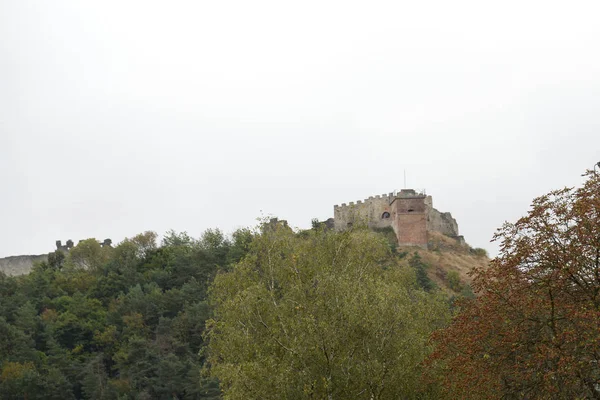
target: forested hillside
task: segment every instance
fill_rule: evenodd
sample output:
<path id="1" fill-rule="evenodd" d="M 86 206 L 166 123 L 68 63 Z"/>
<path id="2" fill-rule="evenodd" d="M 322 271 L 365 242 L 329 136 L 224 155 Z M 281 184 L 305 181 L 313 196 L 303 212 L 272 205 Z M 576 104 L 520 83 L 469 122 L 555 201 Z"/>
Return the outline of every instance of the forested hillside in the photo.
<path id="1" fill-rule="evenodd" d="M 245 254 L 252 236 L 248 230 L 239 230 L 228 240 L 218 231 L 209 230 L 197 241 L 184 234 L 169 233 L 157 246 L 155 233 L 148 232 L 124 241 L 114 248 L 102 247 L 93 239 L 80 242 L 68 255 L 60 252 L 52 253 L 48 262 L 38 266 L 28 275 L 12 279 L 0 274 L 0 399 L 178 399 L 219 398 L 218 385 L 214 379 L 203 379 L 201 375 L 204 324 L 211 312 L 206 300 L 207 288 L 217 272 L 236 262 Z"/>
<path id="2" fill-rule="evenodd" d="M 368 384 L 374 393 L 421 393 L 419 364 L 431 350 L 427 343 L 430 332 L 445 325 L 450 315 L 449 299 L 427 275 L 430 268 L 415 252 L 397 249 L 387 235 L 358 228 L 351 232 L 339 233 L 318 228 L 297 232 L 282 225 L 266 223 L 254 230 L 240 229 L 227 238 L 219 230 L 208 230 L 197 241 L 184 233 L 169 232 L 159 243 L 155 234 L 149 231 L 112 247 L 103 247 L 94 239 L 82 241 L 68 253 L 57 251 L 25 277 L 0 277 L 0 399 L 220 399 L 220 389 L 227 389 L 228 397 L 253 398 L 278 398 L 284 385 L 288 397 L 302 396 L 307 390 L 317 397 L 332 390 L 346 397 Z M 232 377 L 242 377 L 245 386 L 254 379 L 270 385 L 251 391 Z M 340 386 L 338 373 L 354 376 L 353 383 Z M 267 357 L 258 361 L 235 359 L 250 354 Z M 300 375 L 295 373 L 299 362 L 311 367 Z M 292 353 L 276 355 L 278 345 L 288 347 Z M 275 335 L 285 332 L 285 345 Z M 253 318 L 252 313 L 260 312 L 260 323 Z M 265 326 L 267 319 L 278 322 L 273 326 Z M 210 349 L 204 347 L 209 339 L 214 343 Z M 215 276 L 219 277 L 209 292 L 209 288 Z M 263 328 L 251 333 L 250 326 Z M 269 367 L 260 364 L 269 359 Z"/>
<path id="3" fill-rule="evenodd" d="M 390 232 L 357 227 L 338 233 L 315 222 L 310 230 L 298 231 L 273 221 L 226 236 L 218 230 L 207 230 L 198 240 L 172 231 L 159 241 L 154 233 L 146 232 L 112 247 L 87 239 L 66 253 L 57 251 L 25 277 L 0 277 L 0 399 L 95 399 L 99 400 L 184 399 L 554 399 L 600 398 L 600 177 L 590 170 L 583 188 L 561 189 L 535 199 L 528 215 L 513 223 L 506 223 L 495 235 L 501 246 L 500 255 L 490 262 L 481 249 L 470 249 L 442 236 L 430 236 L 429 250 L 397 247 Z"/>

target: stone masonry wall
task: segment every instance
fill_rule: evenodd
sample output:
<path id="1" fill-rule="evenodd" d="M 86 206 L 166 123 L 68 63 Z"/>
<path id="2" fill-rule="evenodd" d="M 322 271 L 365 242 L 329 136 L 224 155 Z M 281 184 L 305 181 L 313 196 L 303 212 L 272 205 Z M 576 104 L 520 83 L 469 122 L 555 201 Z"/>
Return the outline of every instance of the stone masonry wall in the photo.
<path id="1" fill-rule="evenodd" d="M 33 267 L 35 263 L 46 261 L 48 256 L 46 255 L 23 255 L 21 256 L 13 256 L 4 258 L 0 258 L 0 271 L 9 276 L 23 275 L 29 273 Z"/>
<path id="2" fill-rule="evenodd" d="M 427 227 L 428 231 L 434 231 L 439 232 L 447 236 L 454 237 L 459 236 L 458 225 L 456 221 L 449 212 L 442 213 L 435 209 L 431 208 L 428 213 L 427 223 Z"/>
<path id="3" fill-rule="evenodd" d="M 383 228 L 392 225 L 390 201 L 393 197 L 392 193 L 388 194 L 378 195 L 361 201 L 346 203 L 334 206 L 334 228 L 337 230 L 343 230 L 352 225 L 361 223 L 365 223 L 371 228 Z"/>
<path id="4" fill-rule="evenodd" d="M 4 258 L 0 258 L 0 271 L 8 276 L 12 276 L 28 274 L 33 268 L 34 264 L 48 260 L 48 254 L 44 254 L 42 255 L 29 255 L 13 256 Z M 67 240 L 66 245 L 63 246 L 61 240 L 56 240 L 56 249 L 65 253 L 69 252 L 74 246 L 73 240 Z M 102 246 L 109 246 L 113 245 L 111 239 L 106 239 L 102 242 L 98 242 Z"/>
<path id="5" fill-rule="evenodd" d="M 431 231 L 439 232 L 449 237 L 460 238 L 457 221 L 447 212 L 441 212 L 433 207 L 432 197 L 414 191 L 410 189 L 404 189 L 398 193 L 391 193 L 373 197 L 360 201 L 334 206 L 334 229 L 339 230 L 344 230 L 353 225 L 361 223 L 373 228 L 380 228 L 392 226 L 398 237 L 400 243 L 409 243 L 421 245 L 427 243 L 426 234 Z M 407 216 L 402 213 L 409 213 L 409 208 L 411 213 L 417 213 L 421 216 Z"/>
<path id="6" fill-rule="evenodd" d="M 456 221 L 449 212 L 441 212 L 434 208 L 433 207 L 432 196 L 427 196 L 425 200 L 425 204 L 427 208 L 427 230 L 439 232 L 447 236 L 454 237 L 459 236 L 459 232 L 458 225 Z"/>

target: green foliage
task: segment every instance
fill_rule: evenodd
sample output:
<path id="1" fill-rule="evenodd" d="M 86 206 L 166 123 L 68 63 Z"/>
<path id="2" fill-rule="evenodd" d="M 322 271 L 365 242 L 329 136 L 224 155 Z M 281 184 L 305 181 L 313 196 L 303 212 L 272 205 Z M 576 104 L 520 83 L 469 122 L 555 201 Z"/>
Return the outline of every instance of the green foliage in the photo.
<path id="1" fill-rule="evenodd" d="M 254 233 L 250 229 L 246 228 L 242 228 L 237 230 L 233 232 L 232 237 L 232 241 L 229 246 L 229 251 L 227 255 L 227 265 L 231 265 L 240 261 L 245 254 L 249 251 L 250 245 L 254 238 Z"/>
<path id="2" fill-rule="evenodd" d="M 70 250 L 66 262 L 69 267 L 77 269 L 93 270 L 93 271 L 98 269 L 107 261 L 110 256 L 110 252 L 111 248 L 107 247 L 103 247 L 94 239 L 88 239 L 79 242 L 75 247 Z"/>
<path id="3" fill-rule="evenodd" d="M 474 299 L 475 297 L 475 295 L 470 285 L 469 284 L 465 284 L 462 288 L 461 293 L 460 293 L 463 298 L 470 299 Z"/>
<path id="4" fill-rule="evenodd" d="M 389 247 L 392 252 L 395 252 L 398 244 L 397 237 L 394 229 L 390 226 L 387 227 L 379 228 L 373 228 L 372 230 L 382 235 L 385 239 L 388 244 Z"/>
<path id="5" fill-rule="evenodd" d="M 247 252 L 253 237 L 249 230 L 237 230 L 230 239 L 218 230 L 207 230 L 198 241 L 185 233 L 169 232 L 158 247 L 155 233 L 147 232 L 125 240 L 115 247 L 103 246 L 93 239 L 82 241 L 68 253 L 58 251 L 49 255 L 48 262 L 37 265 L 29 275 L 15 278 L 0 274 L 0 399 L 7 399 L 163 399 L 215 399 L 220 397 L 217 381 L 200 376 L 204 360 L 200 355 L 205 345 L 203 336 L 205 323 L 213 311 L 206 302 L 207 288 L 219 270 L 227 270 L 230 263 L 240 260 Z"/>
<path id="6" fill-rule="evenodd" d="M 320 225 L 297 234 L 282 221 L 272 220 L 255 230 L 241 228 L 229 236 L 217 229 L 205 231 L 198 239 L 170 230 L 160 242 L 154 232 L 145 232 L 111 247 L 101 245 L 94 239 L 84 240 L 68 252 L 56 251 L 24 277 L 8 277 L 0 273 L 0 399 L 93 399 L 97 400 L 184 399 L 219 399 L 223 392 L 226 398 L 379 398 L 436 398 L 436 387 L 421 381 L 423 359 L 432 351 L 427 336 L 448 321 L 449 305 L 426 274 L 427 266 L 417 253 L 395 253 L 395 236 L 390 228 L 377 233 L 355 226 L 351 232 L 337 233 Z"/>
<path id="7" fill-rule="evenodd" d="M 320 221 L 316 218 L 312 218 L 311 221 L 311 225 L 312 229 L 316 230 L 321 228 L 322 225 Z"/>
<path id="8" fill-rule="evenodd" d="M 429 292 L 433 290 L 437 287 L 435 283 L 430 279 L 427 273 L 427 269 L 430 267 L 425 263 L 423 262 L 421 256 L 415 251 L 412 256 L 408 262 L 411 267 L 415 270 L 417 284 L 424 290 Z"/>
<path id="9" fill-rule="evenodd" d="M 486 250 L 482 248 L 471 248 L 470 251 L 473 254 L 479 257 L 489 257 L 487 250 Z"/>
<path id="10" fill-rule="evenodd" d="M 63 265 L 66 258 L 65 253 L 62 251 L 58 250 L 54 252 L 53 252 L 48 255 L 48 260 L 47 262 L 49 267 L 53 269 L 61 269 Z"/>
<path id="11" fill-rule="evenodd" d="M 446 277 L 446 281 L 448 285 L 449 288 L 456 292 L 460 292 L 461 291 L 463 287 L 460 278 L 459 273 L 456 271 L 452 270 L 447 272 Z"/>
<path id="12" fill-rule="evenodd" d="M 37 360 L 36 354 L 34 348 L 34 342 L 30 335 L 27 334 L 8 322 L 3 316 L 0 316 L 0 359 L 4 362 L 8 361 L 19 362 Z"/>
<path id="13" fill-rule="evenodd" d="M 449 317 L 445 299 L 418 289 L 413 269 L 400 265 L 381 236 L 365 230 L 339 233 L 316 230 L 306 231 L 299 235 L 283 229 L 264 229 L 251 245 L 249 254 L 229 272 L 217 275 L 210 292 L 211 303 L 216 307 L 214 318 L 207 323 L 208 329 L 210 373 L 221 382 L 226 399 L 332 398 L 355 399 L 431 398 L 430 386 L 420 383 L 421 369 L 420 363 L 429 352 L 428 336 L 432 330 L 443 325 Z"/>

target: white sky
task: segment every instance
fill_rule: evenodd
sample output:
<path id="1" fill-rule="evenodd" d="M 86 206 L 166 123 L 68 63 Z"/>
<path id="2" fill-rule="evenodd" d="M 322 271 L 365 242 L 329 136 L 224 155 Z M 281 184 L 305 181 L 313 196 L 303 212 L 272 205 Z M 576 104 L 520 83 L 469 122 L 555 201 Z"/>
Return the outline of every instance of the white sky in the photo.
<path id="1" fill-rule="evenodd" d="M 57 239 L 111 238 L 116 242 L 147 229 L 163 233 L 170 228 L 199 236 L 204 229 L 216 226 L 227 232 L 255 223 L 256 216 L 274 214 L 298 227 L 309 227 L 311 218 L 333 217 L 333 206 L 401 188 L 405 168 L 409 187 L 425 188 L 439 210 L 452 212 L 469 244 L 495 252 L 496 246 L 488 243 L 497 227 L 526 213 L 532 198 L 553 189 L 582 182 L 580 174 L 600 159 L 600 4 L 596 1 L 294 1 L 48 1 L 0 0 L 0 256 L 51 252 Z"/>

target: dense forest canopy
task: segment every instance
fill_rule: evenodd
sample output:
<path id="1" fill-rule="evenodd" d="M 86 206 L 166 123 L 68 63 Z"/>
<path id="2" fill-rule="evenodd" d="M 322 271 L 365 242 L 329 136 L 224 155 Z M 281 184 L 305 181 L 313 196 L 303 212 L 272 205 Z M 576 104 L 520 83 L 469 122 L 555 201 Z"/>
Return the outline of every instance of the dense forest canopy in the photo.
<path id="1" fill-rule="evenodd" d="M 126 240 L 115 247 L 102 247 L 93 239 L 82 241 L 67 254 L 58 251 L 50 255 L 47 263 L 39 264 L 30 275 L 14 278 L 0 275 L 0 399 L 178 399 L 220 398 L 218 383 L 213 379 L 203 378 L 200 371 L 204 361 L 201 354 L 205 321 L 211 314 L 206 299 L 207 288 L 217 272 L 238 261 L 246 252 L 253 235 L 249 230 L 239 230 L 227 239 L 219 230 L 207 230 L 199 240 L 192 239 L 187 234 L 171 232 L 164 237 L 159 247 L 155 233 L 148 232 Z"/>
<path id="2" fill-rule="evenodd" d="M 361 227 L 342 233 L 329 231 L 317 223 L 311 230 L 296 232 L 286 226 L 265 222 L 253 230 L 240 229 L 228 237 L 218 230 L 207 230 L 198 241 L 183 233 L 169 232 L 158 245 L 155 233 L 147 232 L 113 246 L 102 246 L 95 239 L 84 240 L 67 253 L 60 251 L 49 254 L 48 261 L 36 266 L 28 276 L 0 278 L 0 399 L 189 399 L 242 398 L 320 397 L 324 395 L 393 398 L 400 392 L 413 397 L 427 389 L 420 386 L 421 363 L 432 350 L 427 341 L 432 331 L 445 325 L 450 315 L 448 299 L 427 276 L 427 267 L 418 254 L 396 251 L 392 235 L 373 232 Z M 252 318 L 259 312 L 260 322 Z M 261 324 L 257 331 L 249 328 Z"/>

